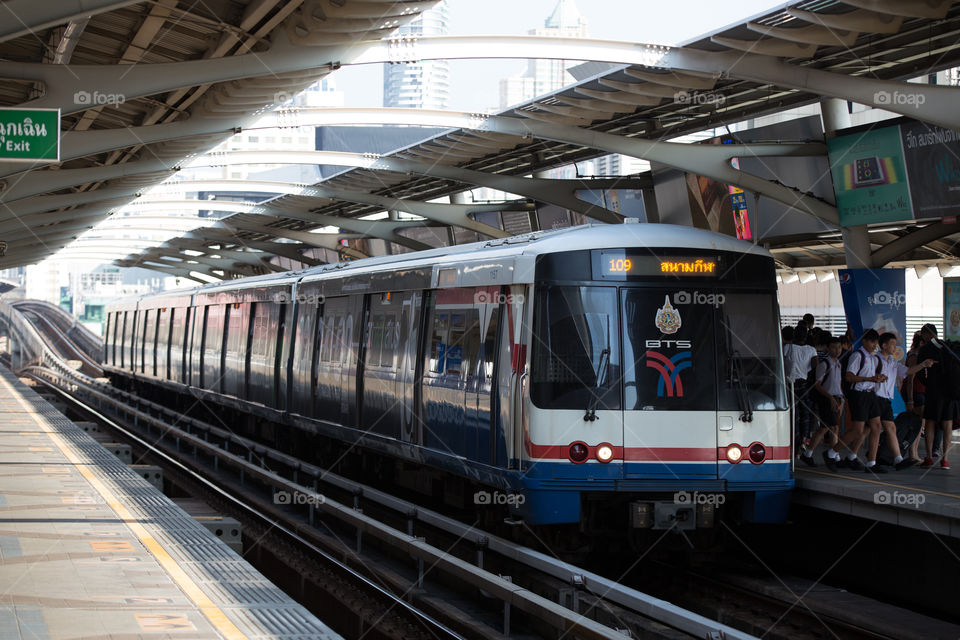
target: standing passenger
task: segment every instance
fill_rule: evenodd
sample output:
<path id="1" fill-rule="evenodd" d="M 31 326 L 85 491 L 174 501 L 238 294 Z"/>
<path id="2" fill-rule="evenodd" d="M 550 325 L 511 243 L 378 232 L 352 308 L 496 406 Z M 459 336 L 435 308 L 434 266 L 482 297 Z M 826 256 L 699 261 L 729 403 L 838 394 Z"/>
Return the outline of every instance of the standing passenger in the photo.
<path id="1" fill-rule="evenodd" d="M 901 392 L 906 404 L 906 409 L 920 420 L 921 425 L 911 443 L 910 448 L 910 457 L 916 463 L 923 461 L 919 456 L 918 448 L 922 429 L 922 419 L 925 400 L 925 388 L 921 374 L 910 374 L 904 381 Z M 913 342 L 906 356 L 906 364 L 908 368 L 919 362 L 919 351 L 926 343 L 921 330 L 914 333 Z"/>
<path id="2" fill-rule="evenodd" d="M 898 381 L 929 367 L 933 364 L 933 360 L 926 360 L 909 368 L 893 357 L 897 344 L 897 335 L 888 332 L 881 335 L 879 340 L 880 350 L 881 371 L 885 379 L 877 385 L 877 395 L 880 408 L 880 418 L 883 431 L 887 434 L 889 448 L 894 455 L 894 466 L 899 471 L 915 464 L 915 460 L 903 458 L 900 448 L 892 408 L 892 401 Z M 868 472 L 875 466 L 881 433 L 871 433 L 868 448 L 868 460 L 866 466 Z M 875 472 L 884 472 L 883 467 L 876 467 Z"/>
<path id="3" fill-rule="evenodd" d="M 813 412 L 810 406 L 810 389 L 807 383 L 808 373 L 817 366 L 817 356 L 815 348 L 806 344 L 807 334 L 806 324 L 801 320 L 794 329 L 792 343 L 784 346 L 784 366 L 787 378 L 793 384 L 794 394 L 794 404 L 793 409 L 797 440 L 797 451 L 801 450 L 801 446 L 810 436 L 813 417 Z"/>
<path id="4" fill-rule="evenodd" d="M 814 433 L 809 444 L 801 454 L 800 460 L 809 466 L 817 466 L 812 456 L 816 448 L 827 433 L 831 433 L 830 442 L 831 446 L 836 443 L 839 416 L 842 410 L 844 401 L 841 384 L 843 373 L 839 358 L 841 354 L 841 342 L 839 338 L 832 337 L 827 341 L 827 358 L 819 362 L 816 370 L 815 381 L 816 400 L 820 422 L 820 426 Z"/>
<path id="5" fill-rule="evenodd" d="M 865 469 L 864 465 L 857 459 L 857 454 L 866 436 L 864 429 L 865 424 L 869 423 L 870 431 L 879 434 L 881 428 L 880 417 L 880 410 L 875 391 L 877 383 L 886 379 L 879 371 L 879 359 L 874 353 L 877 348 L 879 335 L 875 329 L 869 329 L 863 335 L 861 347 L 850 355 L 844 378 L 853 385 L 850 398 L 851 426 L 837 443 L 823 454 L 825 464 L 832 471 L 836 471 L 841 466 L 857 471 Z M 842 459 L 840 454 L 844 447 L 849 451 Z"/>
<path id="6" fill-rule="evenodd" d="M 952 426 L 954 414 L 954 403 L 945 396 L 943 385 L 943 357 L 953 357 L 937 338 L 937 329 L 931 324 L 925 324 L 920 330 L 927 343 L 920 349 L 919 358 L 923 360 L 931 359 L 935 363 L 926 370 L 925 388 L 926 394 L 924 410 L 924 429 L 927 448 L 926 457 L 920 465 L 922 467 L 932 467 L 934 463 L 933 458 L 934 442 L 937 430 L 941 428 L 943 435 L 943 454 L 940 464 L 941 469 L 950 469 L 947 456 L 952 434 Z"/>

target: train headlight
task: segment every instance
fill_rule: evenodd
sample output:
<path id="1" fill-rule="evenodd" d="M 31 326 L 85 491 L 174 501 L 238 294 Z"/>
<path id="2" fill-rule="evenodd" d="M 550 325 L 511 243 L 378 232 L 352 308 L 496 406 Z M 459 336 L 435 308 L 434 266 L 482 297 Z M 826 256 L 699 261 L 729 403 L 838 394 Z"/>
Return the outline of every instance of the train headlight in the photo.
<path id="1" fill-rule="evenodd" d="M 571 461 L 578 464 L 583 463 L 588 458 L 589 450 L 586 444 L 582 442 L 574 442 L 569 447 L 568 454 Z"/>
<path id="2" fill-rule="evenodd" d="M 596 452 L 596 456 L 599 461 L 603 463 L 607 463 L 612 459 L 614 455 L 614 451 L 612 445 L 605 443 L 603 443 L 597 446 Z"/>
<path id="3" fill-rule="evenodd" d="M 752 463 L 759 464 L 763 462 L 766 455 L 766 451 L 764 445 L 758 442 L 751 445 L 748 451 L 748 455 Z"/>
<path id="4" fill-rule="evenodd" d="M 738 444 L 732 444 L 727 447 L 726 452 L 726 457 L 728 461 L 734 464 L 738 463 L 742 459 L 743 455 L 743 450 Z"/>

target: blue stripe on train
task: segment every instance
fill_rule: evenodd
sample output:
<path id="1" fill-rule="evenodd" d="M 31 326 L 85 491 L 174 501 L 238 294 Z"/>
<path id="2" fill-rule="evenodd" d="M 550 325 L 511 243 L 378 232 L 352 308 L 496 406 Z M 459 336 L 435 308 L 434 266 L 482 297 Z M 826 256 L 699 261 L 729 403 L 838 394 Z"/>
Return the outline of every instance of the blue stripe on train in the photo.
<path id="1" fill-rule="evenodd" d="M 517 512 L 530 524 L 558 524 L 580 521 L 580 494 L 586 492 L 605 492 L 647 494 L 683 491 L 723 491 L 743 493 L 745 497 L 743 516 L 751 522 L 782 522 L 786 518 L 793 482 L 789 463 L 741 464 L 677 464 L 661 463 L 595 464 L 573 465 L 568 462 L 538 462 L 530 467 L 524 476 L 515 479 L 523 488 L 526 499 Z"/>

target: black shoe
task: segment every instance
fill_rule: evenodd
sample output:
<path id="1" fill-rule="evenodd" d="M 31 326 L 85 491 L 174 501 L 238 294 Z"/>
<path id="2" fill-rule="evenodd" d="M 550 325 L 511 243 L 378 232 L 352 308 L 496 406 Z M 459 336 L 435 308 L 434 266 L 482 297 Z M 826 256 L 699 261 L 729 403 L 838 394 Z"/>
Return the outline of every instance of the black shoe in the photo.
<path id="1" fill-rule="evenodd" d="M 810 467 L 816 467 L 817 465 L 814 460 L 812 455 L 808 456 L 801 453 L 800 460 L 805 464 Z"/>
<path id="2" fill-rule="evenodd" d="M 888 473 L 887 469 L 883 467 L 878 464 L 874 464 L 873 466 L 864 466 L 864 472 L 868 473 L 881 474 Z"/>
<path id="3" fill-rule="evenodd" d="M 822 454 L 823 459 L 826 466 L 829 470 L 834 472 L 838 471 L 838 461 L 829 457 L 825 450 Z"/>
<path id="4" fill-rule="evenodd" d="M 847 460 L 847 468 L 854 471 L 861 471 L 865 469 L 864 464 L 860 460 L 856 458 L 852 460 Z"/>
<path id="5" fill-rule="evenodd" d="M 844 457 L 840 457 L 836 462 L 837 467 L 841 469 L 850 469 L 850 461 Z"/>
<path id="6" fill-rule="evenodd" d="M 917 461 L 911 458 L 905 458 L 900 462 L 895 465 L 895 469 L 898 471 L 914 466 L 917 462 Z"/>

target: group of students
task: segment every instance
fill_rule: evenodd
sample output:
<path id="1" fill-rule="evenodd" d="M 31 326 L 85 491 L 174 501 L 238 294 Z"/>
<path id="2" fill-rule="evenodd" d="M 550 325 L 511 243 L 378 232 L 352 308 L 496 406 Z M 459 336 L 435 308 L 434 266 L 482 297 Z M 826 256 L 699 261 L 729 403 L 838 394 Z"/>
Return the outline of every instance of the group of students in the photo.
<path id="1" fill-rule="evenodd" d="M 940 458 L 940 468 L 949 469 L 947 456 L 954 419 L 960 407 L 944 393 L 943 357 L 956 357 L 938 340 L 936 326 L 927 324 L 918 332 L 904 362 L 895 357 L 898 339 L 894 333 L 880 334 L 872 328 L 863 333 L 858 349 L 853 349 L 851 332 L 837 338 L 814 326 L 814 317 L 807 313 L 796 326 L 782 329 L 785 376 L 793 385 L 793 409 L 801 462 L 815 467 L 814 451 L 823 441 L 826 447 L 821 456 L 828 469 L 835 471 L 842 468 L 870 473 L 886 473 L 887 469 L 876 462 L 883 437 L 892 455 L 892 467 L 898 471 L 920 463 L 920 467 L 932 467 L 938 440 L 942 440 L 943 454 Z M 909 451 L 902 451 L 892 406 L 898 384 L 913 420 L 922 416 L 926 442 L 926 457 L 921 460 L 918 455 L 920 429 L 911 437 Z M 867 446 L 865 463 L 858 458 L 865 442 Z M 840 424 L 845 424 L 845 431 L 840 431 Z"/>

